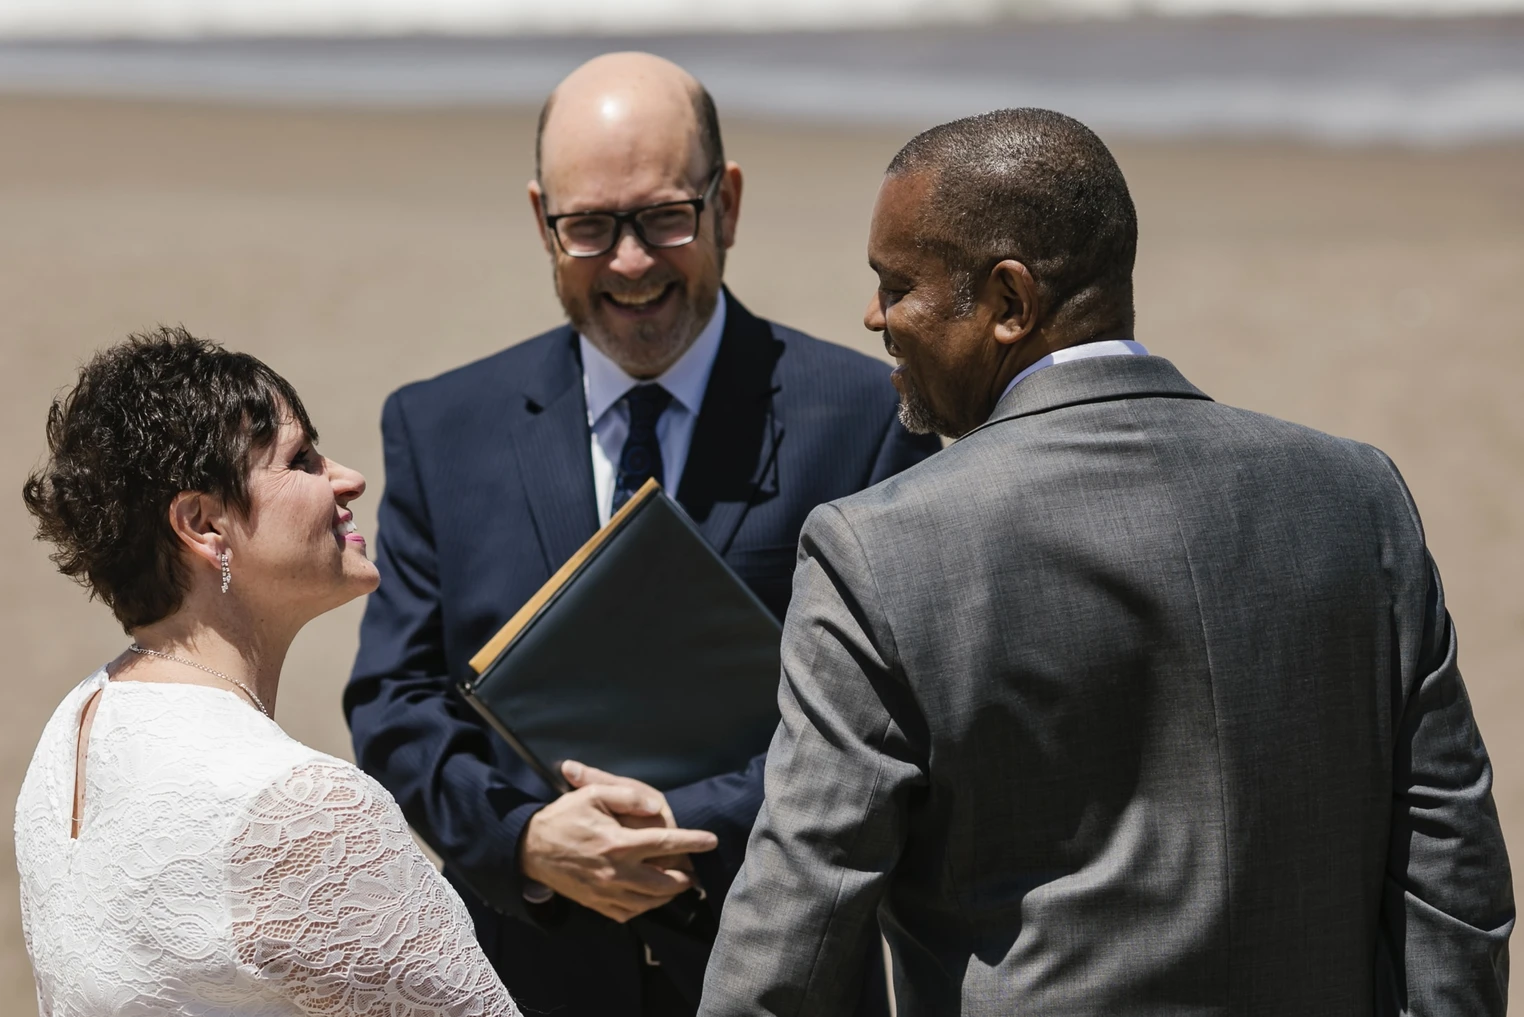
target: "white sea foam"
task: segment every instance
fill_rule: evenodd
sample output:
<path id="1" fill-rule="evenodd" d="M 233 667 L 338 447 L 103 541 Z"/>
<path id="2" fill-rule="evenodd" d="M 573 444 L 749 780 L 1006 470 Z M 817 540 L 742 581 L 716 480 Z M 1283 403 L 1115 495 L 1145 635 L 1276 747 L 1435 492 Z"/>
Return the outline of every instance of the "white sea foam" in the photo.
<path id="1" fill-rule="evenodd" d="M 540 0 L 5 0 L 0 3 L 0 38 L 179 38 L 213 36 L 326 36 L 345 35 L 557 33 L 663 33 L 683 31 L 816 30 L 935 24 L 977 23 L 1026 15 L 1050 18 L 1219 15 L 1284 16 L 1368 15 L 1381 16 L 1457 16 L 1524 12 L 1524 0 L 558 0 L 550 4 Z"/>
<path id="2" fill-rule="evenodd" d="M 584 60 L 612 49 L 639 47 L 670 57 L 704 80 L 727 117 L 741 115 L 848 124 L 880 123 L 914 127 L 1002 106 L 1037 105 L 1069 112 L 1106 133 L 1152 136 L 1188 135 L 1293 136 L 1333 141 L 1444 144 L 1524 138 L 1524 19 L 1162 19 L 1016 20 L 873 30 L 611 34 L 436 34 L 306 37 L 0 41 L 0 92 L 256 102 L 425 106 L 496 104 L 537 105 L 560 78 Z"/>

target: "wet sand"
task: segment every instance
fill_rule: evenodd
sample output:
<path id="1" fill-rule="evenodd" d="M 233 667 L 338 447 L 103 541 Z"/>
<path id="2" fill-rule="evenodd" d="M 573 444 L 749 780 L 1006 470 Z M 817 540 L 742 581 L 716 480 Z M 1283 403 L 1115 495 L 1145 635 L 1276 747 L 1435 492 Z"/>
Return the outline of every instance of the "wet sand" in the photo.
<path id="1" fill-rule="evenodd" d="M 560 318 L 523 194 L 532 163 L 532 113 L 521 110 L 393 113 L 114 103 L 90 100 L 0 99 L 0 553 L 0 635 L 10 675 L 0 725 L 0 819 L 9 830 L 15 793 L 41 727 L 65 692 L 126 642 L 106 610 L 53 572 L 17 496 L 24 475 L 42 453 L 45 408 L 85 355 L 131 330 L 172 322 L 265 358 L 299 387 L 322 433 L 324 450 L 369 475 L 373 491 L 355 507 L 361 529 L 371 533 L 382 476 L 377 419 L 386 392 L 552 327 Z M 1112 141 L 1139 204 L 1138 337 L 1216 398 L 1377 444 L 1393 456 L 1415 492 L 1459 630 L 1463 668 L 1496 765 L 1498 806 L 1513 847 L 1524 845 L 1524 689 L 1516 679 L 1524 643 L 1524 402 L 1516 391 L 1524 380 L 1524 146 L 1458 149 L 1320 148 L 1268 142 L 1127 142 Z M 858 131 L 727 122 L 727 147 L 748 172 L 740 231 L 727 278 L 751 310 L 881 356 L 859 319 L 872 287 L 862 248 L 878 174 L 906 133 L 881 127 Z M 349 744 L 337 701 L 356 642 L 358 603 L 313 623 L 293 647 L 277 715 L 292 736 L 344 756 Z M 0 1012 L 29 1013 L 35 996 L 20 933 L 12 843 L 0 836 Z"/>

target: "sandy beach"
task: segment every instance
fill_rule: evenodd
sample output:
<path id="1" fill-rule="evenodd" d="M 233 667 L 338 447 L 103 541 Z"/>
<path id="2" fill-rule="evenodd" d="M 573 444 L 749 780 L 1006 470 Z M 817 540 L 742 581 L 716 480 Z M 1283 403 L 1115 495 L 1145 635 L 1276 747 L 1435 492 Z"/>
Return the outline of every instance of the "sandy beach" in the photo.
<path id="1" fill-rule="evenodd" d="M 66 691 L 125 645 L 108 612 L 54 572 L 18 497 L 23 478 L 42 453 L 46 407 L 88 353 L 132 330 L 170 322 L 260 356 L 295 383 L 322 433 L 323 451 L 365 472 L 373 485 L 355 515 L 368 534 L 383 479 L 377 417 L 387 392 L 550 328 L 561 320 L 523 192 L 532 170 L 533 110 L 482 108 L 458 112 L 283 109 L 0 97 L 0 554 L 0 632 L 8 673 L 0 719 L 0 817 L 9 831 L 17 788 L 43 724 Z M 1524 850 L 1524 615 L 1524 398 L 1524 146 L 1425 148 L 1318 147 L 1276 142 L 1138 141 L 1109 137 L 1132 185 L 1141 218 L 1137 337 L 1217 398 L 1375 444 L 1393 456 L 1416 494 L 1459 631 L 1462 666 L 1495 763 L 1497 803 L 1514 852 Z M 749 174 L 728 282 L 751 310 L 882 357 L 882 349 L 860 322 L 872 286 L 863 251 L 869 210 L 883 165 L 908 135 L 899 129 L 788 126 L 727 120 L 727 148 Z M 294 647 L 281 688 L 278 719 L 293 736 L 340 756 L 350 754 L 338 698 L 355 648 L 359 603 L 313 623 Z M 0 1013 L 29 1013 L 35 998 L 21 934 L 11 838 L 0 836 Z"/>

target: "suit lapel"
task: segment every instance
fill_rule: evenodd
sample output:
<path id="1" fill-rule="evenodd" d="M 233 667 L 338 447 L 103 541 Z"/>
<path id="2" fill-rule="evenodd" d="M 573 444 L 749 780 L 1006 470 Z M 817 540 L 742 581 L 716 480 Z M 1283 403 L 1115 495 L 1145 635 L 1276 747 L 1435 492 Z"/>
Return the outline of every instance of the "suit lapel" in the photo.
<path id="1" fill-rule="evenodd" d="M 712 547 L 725 554 L 750 506 L 777 494 L 776 458 L 783 431 L 773 374 L 784 347 L 765 322 L 750 314 L 727 290 L 727 319 L 676 496 Z"/>
<path id="2" fill-rule="evenodd" d="M 550 344 L 541 368 L 523 381 L 522 403 L 514 410 L 523 416 L 513 431 L 513 442 L 524 482 L 524 490 L 549 571 L 557 570 L 599 527 L 592 473 L 589 430 L 574 333 L 566 327 L 558 340 Z"/>

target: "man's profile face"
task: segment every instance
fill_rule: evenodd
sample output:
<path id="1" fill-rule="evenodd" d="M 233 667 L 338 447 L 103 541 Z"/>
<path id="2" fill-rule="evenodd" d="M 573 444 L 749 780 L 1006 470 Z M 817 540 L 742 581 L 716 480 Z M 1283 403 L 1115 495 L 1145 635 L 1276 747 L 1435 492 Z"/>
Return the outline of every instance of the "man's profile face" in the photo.
<path id="1" fill-rule="evenodd" d="M 901 397 L 900 418 L 909 431 L 957 437 L 983 423 L 990 407 L 983 405 L 994 344 L 988 335 L 987 318 L 977 306 L 972 314 L 958 314 L 955 281 L 941 257 L 920 247 L 922 220 L 933 182 L 926 173 L 885 177 L 874 209 L 868 248 L 870 266 L 878 276 L 878 287 L 865 310 L 864 326 L 883 335 L 886 349 L 899 363 L 891 377 Z"/>
<path id="2" fill-rule="evenodd" d="M 728 170 L 700 215 L 697 238 L 682 247 L 660 249 L 645 247 L 628 226 L 611 251 L 595 257 L 571 257 L 548 234 L 544 237 L 553 256 L 555 289 L 571 322 L 589 341 L 633 377 L 652 378 L 669 368 L 694 341 L 714 312 L 721 283 L 725 249 L 733 232 L 733 218 L 717 232 L 718 209 L 732 208 L 738 171 Z M 557 125 L 556 132 L 547 129 L 546 150 L 538 201 L 542 232 L 544 215 L 596 211 L 628 211 L 655 204 L 700 197 L 715 170 L 706 164 L 691 120 L 651 131 L 607 129 L 578 131 L 576 125 Z"/>

